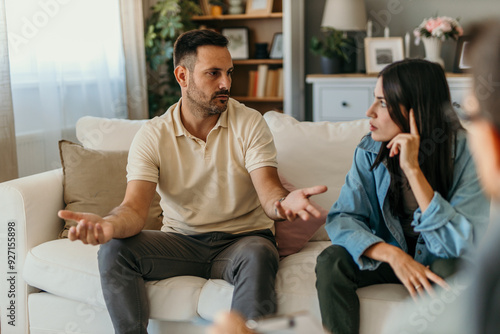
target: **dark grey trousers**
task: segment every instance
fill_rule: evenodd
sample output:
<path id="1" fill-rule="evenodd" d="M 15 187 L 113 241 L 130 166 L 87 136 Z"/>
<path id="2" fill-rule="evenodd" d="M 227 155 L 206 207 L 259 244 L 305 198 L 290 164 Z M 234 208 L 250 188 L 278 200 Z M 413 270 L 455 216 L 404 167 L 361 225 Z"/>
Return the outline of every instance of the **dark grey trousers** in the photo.
<path id="1" fill-rule="evenodd" d="M 223 279 L 234 285 L 232 308 L 247 318 L 255 318 L 276 312 L 276 300 L 274 288 L 279 258 L 274 237 L 270 229 L 241 234 L 233 234 L 214 232 L 188 236 L 180 234 L 157 231 L 143 231 L 137 235 L 126 239 L 112 239 L 109 243 L 101 245 L 98 255 L 98 261 L 104 298 L 116 333 L 146 333 L 149 317 L 149 306 L 144 281 L 165 279 L 171 277 L 187 275 L 206 278 Z"/>

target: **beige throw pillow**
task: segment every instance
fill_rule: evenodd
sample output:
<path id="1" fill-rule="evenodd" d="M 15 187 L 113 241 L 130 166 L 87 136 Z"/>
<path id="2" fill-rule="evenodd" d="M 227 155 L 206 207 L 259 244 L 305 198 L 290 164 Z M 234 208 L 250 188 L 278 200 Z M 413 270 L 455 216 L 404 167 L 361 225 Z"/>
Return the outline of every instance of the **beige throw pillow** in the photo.
<path id="1" fill-rule="evenodd" d="M 101 151 L 86 148 L 78 144 L 67 141 L 61 140 L 59 144 L 61 161 L 64 175 L 63 185 L 64 189 L 64 200 L 67 210 L 82 212 L 88 212 L 104 216 L 121 203 L 124 197 L 127 183 L 126 179 L 127 151 Z M 159 204 L 160 198 L 157 192 L 150 207 L 149 215 L 144 228 L 158 230 L 162 227 L 162 211 Z M 61 239 L 67 237 L 69 228 L 76 225 L 76 222 L 67 220 L 60 234 Z"/>

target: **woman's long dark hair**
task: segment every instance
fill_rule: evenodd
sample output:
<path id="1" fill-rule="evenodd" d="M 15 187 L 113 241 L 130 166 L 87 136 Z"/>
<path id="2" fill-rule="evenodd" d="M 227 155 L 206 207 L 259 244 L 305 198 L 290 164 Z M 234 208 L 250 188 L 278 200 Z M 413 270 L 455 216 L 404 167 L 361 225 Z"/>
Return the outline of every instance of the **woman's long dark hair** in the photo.
<path id="1" fill-rule="evenodd" d="M 420 137 L 419 163 L 422 171 L 432 188 L 446 198 L 453 182 L 454 158 L 454 149 L 457 130 L 462 127 L 452 106 L 449 89 L 444 71 L 438 64 L 419 59 L 407 59 L 389 65 L 380 72 L 379 76 L 382 80 L 383 91 L 390 117 L 404 133 L 410 133 L 409 114 L 400 109 L 401 105 L 408 111 L 413 110 Z M 385 161 L 391 176 L 391 183 L 388 194 L 392 213 L 400 218 L 403 214 L 403 200 L 400 175 L 402 175 L 399 164 L 399 155 L 390 159 L 386 141 L 382 146 L 372 166 L 372 170 Z"/>

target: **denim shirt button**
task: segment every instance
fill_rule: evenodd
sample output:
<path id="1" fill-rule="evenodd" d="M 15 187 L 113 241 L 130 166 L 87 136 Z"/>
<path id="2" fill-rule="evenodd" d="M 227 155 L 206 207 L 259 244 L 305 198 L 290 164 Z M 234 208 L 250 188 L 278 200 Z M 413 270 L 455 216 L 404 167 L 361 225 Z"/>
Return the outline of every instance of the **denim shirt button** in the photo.
<path id="1" fill-rule="evenodd" d="M 422 251 L 420 250 L 418 250 L 417 253 L 419 255 L 421 255 Z"/>

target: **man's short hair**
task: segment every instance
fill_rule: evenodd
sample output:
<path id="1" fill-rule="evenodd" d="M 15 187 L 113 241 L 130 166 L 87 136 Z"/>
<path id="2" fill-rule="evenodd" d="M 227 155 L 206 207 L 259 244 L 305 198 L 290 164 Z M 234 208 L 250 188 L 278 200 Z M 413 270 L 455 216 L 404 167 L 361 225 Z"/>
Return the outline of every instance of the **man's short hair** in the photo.
<path id="1" fill-rule="evenodd" d="M 193 30 L 185 32 L 178 37 L 174 45 L 174 68 L 180 65 L 187 67 L 191 72 L 194 68 L 194 65 L 196 61 L 198 47 L 206 45 L 210 45 L 223 47 L 227 47 L 229 41 L 225 36 L 212 30 L 206 29 L 200 29 L 198 30 Z"/>

